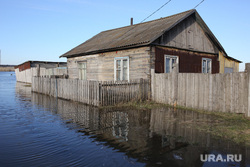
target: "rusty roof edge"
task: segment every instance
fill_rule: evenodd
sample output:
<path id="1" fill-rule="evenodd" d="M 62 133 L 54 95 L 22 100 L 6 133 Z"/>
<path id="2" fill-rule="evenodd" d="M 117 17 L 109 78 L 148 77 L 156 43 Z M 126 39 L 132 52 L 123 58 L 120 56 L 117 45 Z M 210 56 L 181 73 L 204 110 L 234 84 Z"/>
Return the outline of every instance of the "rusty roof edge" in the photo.
<path id="1" fill-rule="evenodd" d="M 41 63 L 54 64 L 52 63 L 57 64 L 55 63 L 60 64 L 67 64 L 67 62 L 61 62 L 47 61 L 39 61 L 29 60 L 27 61 L 26 61 L 22 63 L 15 66 L 16 67 L 17 67 L 29 62 L 32 63 Z"/>

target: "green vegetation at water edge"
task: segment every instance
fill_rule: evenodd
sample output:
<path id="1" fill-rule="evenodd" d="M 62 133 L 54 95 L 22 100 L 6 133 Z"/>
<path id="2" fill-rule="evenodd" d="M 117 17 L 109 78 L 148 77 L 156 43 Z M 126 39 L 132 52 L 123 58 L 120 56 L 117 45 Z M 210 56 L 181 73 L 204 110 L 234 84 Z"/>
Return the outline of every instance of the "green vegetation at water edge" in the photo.
<path id="1" fill-rule="evenodd" d="M 176 109 L 185 110 L 195 111 L 200 113 L 202 114 L 206 114 L 211 116 L 211 120 L 209 123 L 205 122 L 195 122 L 196 126 L 198 130 L 204 131 L 211 134 L 216 137 L 219 137 L 231 140 L 237 143 L 241 143 L 250 146 L 250 118 L 245 117 L 245 115 L 241 114 L 232 113 L 214 112 L 200 110 L 189 108 L 179 106 L 175 106 Z M 156 108 L 160 107 L 173 108 L 172 106 L 165 104 L 161 104 L 149 101 L 147 102 L 132 102 L 124 104 L 120 104 L 114 107 L 127 107 L 135 109 L 141 109 L 143 110 Z"/>

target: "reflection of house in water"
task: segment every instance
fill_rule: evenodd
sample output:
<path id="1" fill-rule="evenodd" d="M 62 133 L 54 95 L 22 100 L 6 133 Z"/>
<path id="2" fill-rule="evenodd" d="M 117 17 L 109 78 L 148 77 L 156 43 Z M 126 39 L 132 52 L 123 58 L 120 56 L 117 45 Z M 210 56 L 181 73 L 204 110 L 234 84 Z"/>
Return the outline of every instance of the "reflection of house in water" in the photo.
<path id="1" fill-rule="evenodd" d="M 86 135 L 90 135 L 97 141 L 102 141 L 104 145 L 107 145 L 127 154 L 130 157 L 136 158 L 140 162 L 145 162 L 149 166 L 157 164 L 176 166 L 201 166 L 200 154 L 210 153 L 216 150 L 217 152 L 235 154 L 242 154 L 243 157 L 249 157 L 249 150 L 226 141 L 216 140 L 208 134 L 199 132 L 195 127 L 199 121 L 210 123 L 213 120 L 208 116 L 194 112 L 181 110 L 175 111 L 171 109 L 161 108 L 150 110 L 117 109 L 111 108 L 102 109 L 73 102 L 34 93 L 32 95 L 32 101 L 37 104 L 42 106 L 60 115 L 63 120 L 67 123 L 77 124 L 76 131 L 84 133 Z M 244 161 L 241 163 L 250 163 Z"/>
<path id="2" fill-rule="evenodd" d="M 30 102 L 31 98 L 30 100 L 31 94 L 31 86 L 25 83 L 17 82 L 16 81 L 16 86 L 15 88 L 16 92 L 16 96 L 21 97 L 18 99 L 26 101 L 29 100 Z"/>

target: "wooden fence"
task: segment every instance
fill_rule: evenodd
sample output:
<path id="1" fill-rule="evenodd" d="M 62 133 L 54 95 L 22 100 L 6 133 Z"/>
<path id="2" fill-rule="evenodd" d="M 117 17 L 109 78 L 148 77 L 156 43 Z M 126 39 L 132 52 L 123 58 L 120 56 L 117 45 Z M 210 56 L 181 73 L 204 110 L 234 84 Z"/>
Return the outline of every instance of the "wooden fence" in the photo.
<path id="1" fill-rule="evenodd" d="M 66 76 L 67 74 L 67 69 L 61 68 L 47 68 L 49 69 L 37 67 L 32 67 L 32 68 L 24 70 L 25 71 L 19 71 L 19 68 L 17 68 L 15 69 L 16 79 L 18 82 L 32 83 L 32 77 L 35 76 L 47 77 L 56 76 Z"/>
<path id="2" fill-rule="evenodd" d="M 243 113 L 250 117 L 250 90 L 249 92 L 250 80 L 249 73 L 243 72 L 238 73 L 222 74 L 205 74 L 183 73 L 161 74 L 155 74 L 152 70 L 152 78 L 151 82 L 152 92 L 152 100 L 160 103 L 164 103 L 174 105 L 178 105 L 186 107 L 211 111 L 217 111 L 235 113 Z"/>
<path id="3" fill-rule="evenodd" d="M 149 99 L 150 93 L 149 80 L 139 79 L 141 80 L 133 80 L 129 82 L 125 82 L 103 81 L 104 82 L 84 80 L 72 79 L 47 78 L 43 77 L 32 77 L 32 91 L 52 96 L 61 98 L 80 102 L 96 106 L 104 106 L 113 105 L 121 103 L 125 103 L 131 101 L 143 101 Z"/>

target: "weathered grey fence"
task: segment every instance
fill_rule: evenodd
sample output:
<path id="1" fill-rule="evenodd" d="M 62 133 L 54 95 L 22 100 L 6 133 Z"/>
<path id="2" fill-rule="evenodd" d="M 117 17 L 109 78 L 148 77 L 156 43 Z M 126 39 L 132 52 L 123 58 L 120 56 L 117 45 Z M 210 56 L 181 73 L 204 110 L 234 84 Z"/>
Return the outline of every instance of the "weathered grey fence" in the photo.
<path id="1" fill-rule="evenodd" d="M 212 111 L 217 111 L 235 113 L 243 113 L 250 117 L 250 88 L 249 73 L 241 72 L 242 73 L 219 74 L 202 74 L 186 73 L 160 74 L 156 74 L 152 71 L 152 79 L 151 84 L 152 90 L 152 100 L 160 103 L 164 103 L 173 105 L 177 104 L 178 105 L 187 107 L 191 108 L 207 110 Z"/>
<path id="2" fill-rule="evenodd" d="M 67 69 L 55 68 L 49 68 L 49 69 L 37 67 L 32 67 L 32 68 L 24 70 L 25 71 L 19 71 L 19 68 L 15 69 L 16 79 L 19 82 L 32 83 L 32 77 L 35 76 L 40 76 L 45 77 L 45 76 L 49 77 L 54 76 L 66 76 L 67 74 Z"/>
<path id="3" fill-rule="evenodd" d="M 136 101 L 141 100 L 139 101 L 147 100 L 150 94 L 149 80 L 135 80 L 128 82 L 121 82 L 107 81 L 103 82 L 86 80 L 70 79 L 49 78 L 41 77 L 32 77 L 32 91 L 52 96 L 61 98 L 80 102 L 96 106 L 103 106 L 114 105 L 120 103 L 125 103 L 131 101 Z"/>
<path id="4" fill-rule="evenodd" d="M 118 103 L 124 103 L 135 100 L 138 101 L 143 101 L 147 100 L 150 95 L 149 81 L 141 79 L 142 80 L 132 80 L 129 82 L 121 82 L 107 81 L 101 82 L 100 87 L 101 100 L 100 101 L 103 106 L 112 105 L 114 105 Z"/>

